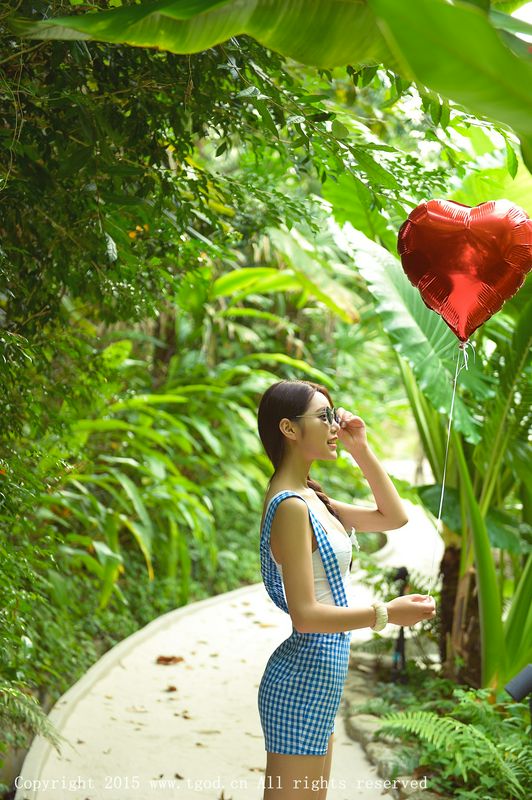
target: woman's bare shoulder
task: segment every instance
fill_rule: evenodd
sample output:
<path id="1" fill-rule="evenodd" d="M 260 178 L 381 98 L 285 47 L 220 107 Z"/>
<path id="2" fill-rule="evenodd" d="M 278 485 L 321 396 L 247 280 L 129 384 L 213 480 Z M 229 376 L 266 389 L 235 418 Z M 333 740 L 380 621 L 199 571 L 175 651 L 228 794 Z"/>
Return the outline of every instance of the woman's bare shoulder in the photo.
<path id="1" fill-rule="evenodd" d="M 272 499 L 278 494 L 285 491 L 293 491 L 306 501 L 311 499 L 314 494 L 313 490 L 304 493 L 283 485 L 273 485 L 269 487 L 264 500 L 262 515 L 261 528 L 264 521 L 266 511 Z M 286 512 L 286 510 L 297 509 L 300 505 L 298 497 L 289 497 L 280 505 L 287 509 L 281 512 L 282 517 Z"/>

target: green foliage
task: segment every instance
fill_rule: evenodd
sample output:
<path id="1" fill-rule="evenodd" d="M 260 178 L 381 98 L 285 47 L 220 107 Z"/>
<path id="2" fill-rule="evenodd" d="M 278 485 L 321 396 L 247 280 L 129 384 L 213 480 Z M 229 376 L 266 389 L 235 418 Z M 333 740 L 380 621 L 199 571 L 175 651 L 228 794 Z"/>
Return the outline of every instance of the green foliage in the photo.
<path id="1" fill-rule="evenodd" d="M 7 746 L 16 747 L 25 744 L 27 736 L 41 735 L 47 739 L 59 750 L 60 742 L 68 742 L 57 730 L 44 713 L 36 698 L 28 694 L 23 684 L 19 685 L 0 679 L 0 724 L 4 727 L 16 726 L 16 734 L 12 736 L 8 734 L 5 741 L 0 741 L 0 768 L 3 764 L 2 755 L 7 751 Z M 0 791 L 7 791 L 9 787 L 0 782 Z"/>
<path id="2" fill-rule="evenodd" d="M 331 4 L 328 0 L 309 0 L 287 4 L 279 0 L 259 0 L 251 9 L 231 0 L 210 5 L 194 4 L 183 15 L 181 2 L 141 3 L 133 9 L 130 5 L 99 13 L 79 14 L 42 21 L 17 17 L 10 23 L 18 34 L 45 39 L 96 39 L 102 41 L 163 48 L 175 53 L 196 53 L 242 33 L 252 36 L 265 46 L 297 61 L 327 69 L 347 64 L 365 68 L 364 80 L 370 80 L 377 65 L 382 63 L 406 80 L 416 80 L 444 98 L 451 99 L 479 115 L 485 115 L 511 127 L 520 135 L 524 162 L 532 171 L 532 96 L 529 88 L 532 84 L 532 67 L 527 46 L 514 32 L 524 28 L 500 9 L 490 13 L 489 3 L 467 2 L 450 4 L 444 0 L 420 0 L 415 4 L 399 4 L 393 0 L 370 0 L 366 3 Z M 277 128 L 263 97 L 256 95 L 256 103 L 265 128 L 277 137 Z M 448 123 L 448 109 L 438 97 L 432 112 L 435 123 Z M 345 139 L 347 129 L 338 121 L 333 132 Z"/>
<path id="3" fill-rule="evenodd" d="M 416 445 L 407 397 L 371 293 L 352 253 L 328 224 L 332 211 L 393 252 L 397 229 L 412 206 L 431 195 L 448 193 L 459 177 L 483 185 L 482 159 L 488 159 L 490 180 L 505 186 L 503 165 L 516 168 L 508 149 L 516 143 L 507 132 L 499 149 L 491 141 L 502 134 L 429 90 L 375 64 L 320 72 L 293 63 L 242 36 L 190 56 L 84 41 L 49 41 L 29 47 L 1 25 L 4 52 L 2 156 L 3 217 L 0 226 L 0 526 L 0 673 L 7 686 L 21 686 L 45 699 L 55 699 L 107 649 L 160 614 L 186 603 L 260 580 L 257 542 L 262 496 L 272 469 L 256 435 L 256 407 L 261 394 L 277 378 L 314 378 L 330 387 L 336 402 L 352 409 L 366 421 L 376 452 L 402 457 L 406 431 Z M 333 497 L 349 502 L 368 499 L 368 486 L 350 459 L 341 454 L 334 466 L 318 463 L 312 473 Z M 72 4 L 14 1 L 8 7 L 35 18 L 65 12 Z M 370 573 L 377 536 L 365 535 L 360 561 Z M 12 744 L 18 717 L 15 706 L 6 718 L 4 739 Z M 493 364 L 502 362 L 509 326 L 491 329 L 501 342 Z M 509 444 L 513 474 L 523 474 L 525 459 Z M 494 397 L 495 388 L 476 377 L 467 388 Z M 446 371 L 449 366 L 436 340 L 426 335 Z M 420 499 L 410 486 L 395 482 L 403 496 Z M 514 190 L 527 193 L 520 169 Z M 510 529 L 517 516 L 511 508 L 503 524 Z M 479 422 L 463 416 L 474 433 Z M 521 617 L 513 615 L 512 636 Z"/>
<path id="4" fill-rule="evenodd" d="M 382 723 L 375 735 L 377 739 L 391 736 L 404 745 L 398 754 L 394 774 L 415 773 L 417 777 L 428 776 L 428 788 L 450 798 L 488 800 L 495 797 L 508 800 L 526 797 L 530 768 L 528 709 L 526 703 L 509 702 L 505 691 L 494 696 L 492 690 L 482 689 L 474 690 L 454 683 L 425 668 L 421 668 L 409 659 L 406 664 L 404 684 L 379 680 L 375 686 L 373 697 L 355 707 L 356 713 L 371 713 L 381 718 Z"/>
<path id="5" fill-rule="evenodd" d="M 524 719 L 526 711 L 524 702 L 520 707 L 512 703 L 500 702 L 496 706 L 489 702 L 490 691 L 484 690 L 467 690 L 457 687 L 452 694 L 459 702 L 444 716 L 428 710 L 410 710 L 383 714 L 384 721 L 378 732 L 392 735 L 411 734 L 421 740 L 422 746 L 419 754 L 420 770 L 425 763 L 433 774 L 432 783 L 455 798 L 489 798 L 495 796 L 504 800 L 526 797 L 531 762 Z"/>

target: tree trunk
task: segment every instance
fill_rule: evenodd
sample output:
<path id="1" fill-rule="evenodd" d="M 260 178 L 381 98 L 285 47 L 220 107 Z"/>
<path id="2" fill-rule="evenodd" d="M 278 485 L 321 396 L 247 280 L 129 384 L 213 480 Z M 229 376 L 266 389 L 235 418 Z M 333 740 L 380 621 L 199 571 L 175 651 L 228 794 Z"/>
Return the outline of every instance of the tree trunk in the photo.
<path id="1" fill-rule="evenodd" d="M 451 668 L 452 676 L 457 682 L 465 684 L 475 688 L 480 688 L 482 679 L 481 658 L 480 624 L 478 606 L 478 596 L 476 580 L 476 571 L 474 567 L 470 567 L 459 582 L 454 610 L 454 614 L 451 643 L 453 651 L 447 659 L 447 665 Z"/>
<path id="2" fill-rule="evenodd" d="M 441 663 L 445 665 L 452 651 L 451 636 L 454 614 L 454 609 L 459 579 L 460 549 L 449 544 L 445 549 L 440 566 L 440 573 L 442 577 L 442 583 L 439 614 L 439 648 Z"/>

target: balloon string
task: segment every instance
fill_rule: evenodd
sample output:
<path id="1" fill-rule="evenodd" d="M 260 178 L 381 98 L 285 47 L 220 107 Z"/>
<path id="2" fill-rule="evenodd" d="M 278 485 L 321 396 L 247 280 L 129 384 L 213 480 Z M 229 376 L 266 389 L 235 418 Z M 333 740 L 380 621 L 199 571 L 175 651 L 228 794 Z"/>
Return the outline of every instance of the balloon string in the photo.
<path id="1" fill-rule="evenodd" d="M 456 393 L 458 375 L 464 367 L 468 370 L 468 355 L 467 348 L 469 345 L 472 349 L 475 362 L 476 356 L 474 348 L 471 342 L 468 340 L 465 342 L 460 342 L 458 346 L 458 356 L 453 384 L 453 389 L 448 428 L 441 491 L 440 502 L 436 527 L 437 532 L 442 536 L 441 523 L 441 518 L 445 489 L 445 482 L 449 447 L 455 397 Z M 433 552 L 427 594 L 430 594 L 438 577 L 434 575 L 434 568 L 435 546 Z M 464 363 L 459 369 L 460 359 L 460 353 L 464 354 Z"/>

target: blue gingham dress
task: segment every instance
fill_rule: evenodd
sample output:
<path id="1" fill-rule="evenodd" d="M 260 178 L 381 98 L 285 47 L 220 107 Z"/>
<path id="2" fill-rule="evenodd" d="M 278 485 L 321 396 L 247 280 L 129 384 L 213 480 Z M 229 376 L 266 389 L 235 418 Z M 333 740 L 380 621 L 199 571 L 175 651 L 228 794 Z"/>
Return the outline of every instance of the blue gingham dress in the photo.
<path id="1" fill-rule="evenodd" d="M 267 753 L 323 755 L 327 752 L 329 735 L 334 731 L 334 723 L 348 669 L 351 631 L 332 633 L 300 633 L 293 627 L 292 634 L 275 649 L 267 662 L 258 690 L 258 707 Z M 260 540 L 261 571 L 266 590 L 273 601 L 284 612 L 289 613 L 282 581 L 270 551 L 271 524 L 276 510 L 282 500 L 291 496 L 303 497 L 292 491 L 283 491 L 272 497 L 266 513 Z M 324 529 L 307 504 L 312 526 L 335 603 L 339 606 L 348 606 L 344 584 L 336 556 Z"/>

